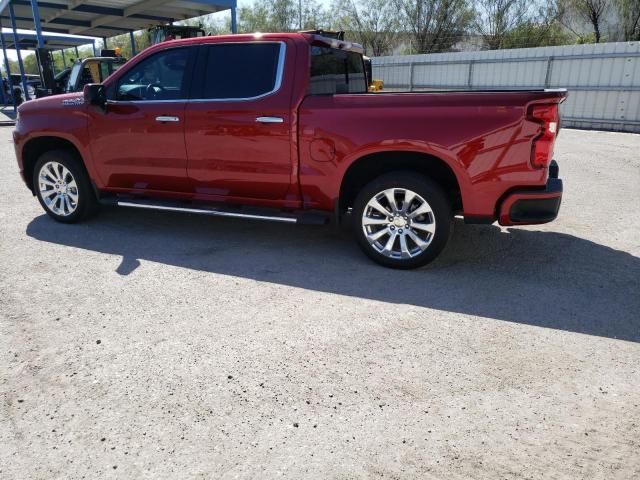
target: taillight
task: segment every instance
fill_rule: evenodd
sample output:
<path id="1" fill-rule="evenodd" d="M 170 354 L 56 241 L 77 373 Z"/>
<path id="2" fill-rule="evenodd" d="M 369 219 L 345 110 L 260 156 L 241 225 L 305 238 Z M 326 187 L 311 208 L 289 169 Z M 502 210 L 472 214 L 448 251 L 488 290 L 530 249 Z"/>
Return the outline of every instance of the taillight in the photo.
<path id="1" fill-rule="evenodd" d="M 549 105 L 535 105 L 531 107 L 529 115 L 530 119 L 541 124 L 541 130 L 539 135 L 534 139 L 532 148 L 531 159 L 532 165 L 537 168 L 547 168 L 552 159 L 555 139 L 558 131 L 559 123 L 558 104 L 551 104 Z"/>

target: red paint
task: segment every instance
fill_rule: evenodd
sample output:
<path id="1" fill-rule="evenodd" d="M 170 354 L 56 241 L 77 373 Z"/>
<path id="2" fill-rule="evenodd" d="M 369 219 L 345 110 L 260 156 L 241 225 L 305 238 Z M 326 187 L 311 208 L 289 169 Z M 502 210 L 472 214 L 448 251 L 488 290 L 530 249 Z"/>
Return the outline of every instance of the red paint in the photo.
<path id="1" fill-rule="evenodd" d="M 139 54 L 104 82 L 107 88 L 143 59 L 163 49 L 216 42 L 281 41 L 287 44 L 283 81 L 279 91 L 256 100 L 236 102 L 209 101 L 165 103 L 108 104 L 106 112 L 89 105 L 63 106 L 61 101 L 82 98 L 82 94 L 68 94 L 23 103 L 14 135 L 18 164 L 23 171 L 23 150 L 29 141 L 40 136 L 55 136 L 68 140 L 78 149 L 97 188 L 104 192 L 143 193 L 150 196 L 222 201 L 287 208 L 311 208 L 333 212 L 345 173 L 352 164 L 368 154 L 384 152 L 416 152 L 431 155 L 446 163 L 460 184 L 464 215 L 497 218 L 504 194 L 517 188 L 544 188 L 548 177 L 547 167 L 553 145 L 548 126 L 554 117 L 547 116 L 566 95 L 560 92 L 475 92 L 387 93 L 323 96 L 307 96 L 310 43 L 318 38 L 300 34 L 266 34 L 192 38 L 158 44 Z M 284 118 L 280 124 L 257 124 L 255 118 L 259 116 L 274 116 Z M 179 123 L 157 123 L 154 118 L 161 115 L 179 116 Z M 532 163 L 539 153 L 547 160 L 542 169 Z"/>

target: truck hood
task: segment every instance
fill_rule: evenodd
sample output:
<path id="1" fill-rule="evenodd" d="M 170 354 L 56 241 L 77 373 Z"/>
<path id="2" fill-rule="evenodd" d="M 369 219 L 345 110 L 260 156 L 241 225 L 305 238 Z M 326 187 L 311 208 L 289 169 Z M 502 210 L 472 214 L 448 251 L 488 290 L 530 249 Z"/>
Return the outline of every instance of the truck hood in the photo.
<path id="1" fill-rule="evenodd" d="M 84 97 L 82 92 L 74 92 L 74 93 L 54 95 L 28 101 L 21 104 L 18 108 L 18 112 L 21 114 L 27 114 L 30 112 L 45 109 L 56 109 L 61 107 L 68 108 L 78 107 L 84 105 Z"/>

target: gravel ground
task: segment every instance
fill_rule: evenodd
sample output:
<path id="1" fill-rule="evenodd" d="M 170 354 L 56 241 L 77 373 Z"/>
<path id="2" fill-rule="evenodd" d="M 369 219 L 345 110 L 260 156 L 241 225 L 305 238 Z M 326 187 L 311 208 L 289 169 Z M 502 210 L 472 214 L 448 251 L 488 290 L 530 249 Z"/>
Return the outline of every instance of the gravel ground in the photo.
<path id="1" fill-rule="evenodd" d="M 556 149 L 566 193 L 559 220 L 543 227 L 505 228 L 457 224 L 451 244 L 440 259 L 428 269 L 408 272 L 386 270 L 367 261 L 346 233 L 323 227 L 301 227 L 112 208 L 85 224 L 68 226 L 51 221 L 19 180 L 8 128 L 0 128 L 0 167 L 6 179 L 0 191 L 0 473 L 1 479 L 104 478 L 379 478 L 506 479 L 517 478 L 628 479 L 640 477 L 640 135 L 563 130 Z"/>

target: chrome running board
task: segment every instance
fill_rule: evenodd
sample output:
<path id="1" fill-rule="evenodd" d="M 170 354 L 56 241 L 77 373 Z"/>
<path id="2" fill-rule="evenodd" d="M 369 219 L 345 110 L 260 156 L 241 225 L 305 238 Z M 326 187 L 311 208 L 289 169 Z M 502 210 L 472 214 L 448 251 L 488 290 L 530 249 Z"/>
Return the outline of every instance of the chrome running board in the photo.
<path id="1" fill-rule="evenodd" d="M 157 201 L 116 196 L 99 199 L 102 204 L 144 209 L 198 214 L 221 217 L 266 221 L 285 223 L 312 225 L 324 225 L 330 223 L 331 215 L 326 212 L 318 211 L 300 210 L 292 212 L 282 212 L 276 209 L 250 207 L 228 208 L 224 205 L 216 204 L 209 206 L 205 204 L 196 204 L 199 206 L 189 206 L 188 202 L 172 201 Z"/>

